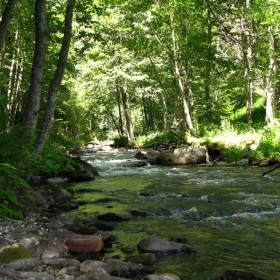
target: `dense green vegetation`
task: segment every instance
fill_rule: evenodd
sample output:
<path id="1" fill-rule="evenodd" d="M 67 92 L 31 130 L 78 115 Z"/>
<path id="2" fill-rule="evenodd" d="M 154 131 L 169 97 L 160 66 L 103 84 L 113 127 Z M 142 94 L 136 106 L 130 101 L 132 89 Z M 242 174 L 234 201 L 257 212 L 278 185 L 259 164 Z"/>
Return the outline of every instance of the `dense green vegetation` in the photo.
<path id="1" fill-rule="evenodd" d="M 279 97 L 280 93 L 279 76 L 279 13 L 280 1 L 270 0 L 245 1 L 175 0 L 122 1 L 118 0 L 32 0 L 28 1 L 6 0 L 0 3 L 0 148 L 1 155 L 0 170 L 0 212 L 7 214 L 9 202 L 18 203 L 12 193 L 27 188 L 22 179 L 27 173 L 36 174 L 41 168 L 59 168 L 64 160 L 57 155 L 89 141 L 114 140 L 117 146 L 153 146 L 167 142 L 179 144 L 190 143 L 218 143 L 222 148 L 222 153 L 235 160 L 243 156 L 244 146 L 254 143 L 254 148 L 251 152 L 255 158 L 279 157 Z"/>

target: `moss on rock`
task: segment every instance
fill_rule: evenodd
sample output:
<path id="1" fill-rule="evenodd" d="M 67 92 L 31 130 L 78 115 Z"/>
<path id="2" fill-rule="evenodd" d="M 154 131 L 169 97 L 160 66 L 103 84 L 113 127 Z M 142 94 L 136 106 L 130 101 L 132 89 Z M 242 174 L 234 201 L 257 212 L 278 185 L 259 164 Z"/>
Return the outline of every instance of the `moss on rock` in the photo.
<path id="1" fill-rule="evenodd" d="M 18 246 L 20 247 L 10 248 L 6 248 L 1 252 L 0 253 L 0 261 L 4 263 L 8 263 L 12 261 L 19 260 L 17 259 L 30 258 L 31 256 L 31 251 L 22 246 Z"/>

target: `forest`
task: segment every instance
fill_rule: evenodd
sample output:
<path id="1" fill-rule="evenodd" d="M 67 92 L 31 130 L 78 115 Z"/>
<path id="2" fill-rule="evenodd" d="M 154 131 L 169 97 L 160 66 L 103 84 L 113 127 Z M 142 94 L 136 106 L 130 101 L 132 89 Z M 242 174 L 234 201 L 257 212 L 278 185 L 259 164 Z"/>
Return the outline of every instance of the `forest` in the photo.
<path id="1" fill-rule="evenodd" d="M 152 147 L 161 143 L 174 143 L 178 144 L 215 142 L 223 146 L 224 152 L 234 157 L 242 156 L 241 151 L 248 144 L 255 144 L 252 153 L 255 158 L 280 158 L 280 145 L 279 98 L 280 94 L 279 67 L 280 50 L 279 45 L 280 1 L 276 0 L 215 0 L 60 0 L 29 0 L 25 1 L 3 0 L 0 4 L 0 165 L 0 208 L 6 209 L 7 198 L 17 200 L 9 186 L 16 188 L 27 187 L 24 179 L 27 174 L 39 172 L 45 164 L 52 170 L 53 158 L 59 163 L 63 154 L 72 149 L 90 142 L 113 140 L 116 146 L 137 147 Z"/>

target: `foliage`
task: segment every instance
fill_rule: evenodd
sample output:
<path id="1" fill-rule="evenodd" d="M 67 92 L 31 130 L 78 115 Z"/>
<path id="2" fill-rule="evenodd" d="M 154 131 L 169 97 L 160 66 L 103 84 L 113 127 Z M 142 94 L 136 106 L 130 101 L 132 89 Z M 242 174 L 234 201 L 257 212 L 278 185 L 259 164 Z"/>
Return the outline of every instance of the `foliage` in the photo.
<path id="1" fill-rule="evenodd" d="M 182 140 L 180 139 L 176 136 L 170 131 L 161 131 L 163 132 L 159 132 L 151 133 L 144 137 L 145 138 L 141 140 L 143 144 L 144 147 L 155 147 L 159 146 L 163 144 L 175 144 L 179 145 L 182 144 Z"/>
<path id="2" fill-rule="evenodd" d="M 13 261 L 26 258 L 30 258 L 31 256 L 31 251 L 26 248 L 22 246 L 18 246 L 20 247 L 10 248 L 6 248 L 0 252 L 0 261 L 4 263 L 8 263 Z"/>
<path id="3" fill-rule="evenodd" d="M 221 152 L 222 155 L 229 157 L 229 159 L 231 162 L 235 162 L 242 159 L 244 154 L 244 150 L 240 148 L 234 147 L 230 147 L 232 148 L 222 148 L 220 152 Z"/>
<path id="4" fill-rule="evenodd" d="M 127 147 L 129 143 L 129 141 L 128 137 L 124 136 L 122 137 L 117 137 L 113 138 L 115 148 L 116 147 Z"/>
<path id="5" fill-rule="evenodd" d="M 261 134 L 261 138 L 258 147 L 256 151 L 256 156 L 259 158 L 267 158 L 276 157 L 280 159 L 280 135 L 279 131 L 280 127 L 280 123 L 279 122 L 275 122 L 274 126 L 266 127 L 264 129 Z"/>
<path id="6" fill-rule="evenodd" d="M 0 183 L 1 187 L 0 192 L 0 218 L 4 218 L 8 217 L 16 219 L 23 219 L 22 215 L 17 211 L 13 209 L 21 207 L 21 202 L 18 194 L 24 190 L 25 195 L 31 199 L 28 193 L 25 191 L 29 186 L 26 181 L 19 176 L 16 169 L 10 165 L 6 163 L 0 163 Z"/>
<path id="7" fill-rule="evenodd" d="M 48 149 L 46 146 L 36 163 L 36 166 L 34 172 L 42 172 L 47 174 L 56 176 L 59 172 L 64 171 L 75 171 L 75 170 L 74 166 L 79 164 L 74 160 L 74 159 L 70 157 Z"/>

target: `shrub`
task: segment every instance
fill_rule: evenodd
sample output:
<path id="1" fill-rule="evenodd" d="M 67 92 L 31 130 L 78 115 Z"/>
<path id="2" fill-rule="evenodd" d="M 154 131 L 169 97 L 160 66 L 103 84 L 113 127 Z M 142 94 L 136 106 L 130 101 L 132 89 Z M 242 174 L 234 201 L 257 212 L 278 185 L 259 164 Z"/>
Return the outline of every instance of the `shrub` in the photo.
<path id="1" fill-rule="evenodd" d="M 113 139 L 114 143 L 114 146 L 117 147 L 127 147 L 129 143 L 128 137 L 124 136 L 120 136 L 122 137 L 116 137 Z"/>

